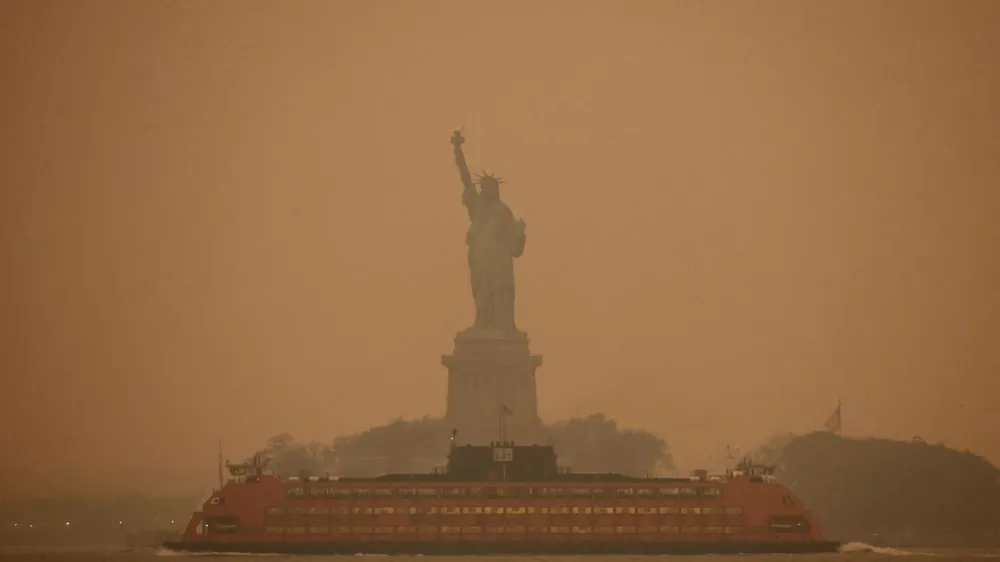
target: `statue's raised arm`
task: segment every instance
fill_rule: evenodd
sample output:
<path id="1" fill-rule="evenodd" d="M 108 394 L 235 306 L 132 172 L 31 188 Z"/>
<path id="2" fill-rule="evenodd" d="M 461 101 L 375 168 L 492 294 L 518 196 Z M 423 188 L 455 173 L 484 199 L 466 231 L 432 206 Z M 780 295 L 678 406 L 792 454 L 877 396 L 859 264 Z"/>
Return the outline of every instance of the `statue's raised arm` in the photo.
<path id="1" fill-rule="evenodd" d="M 463 186 L 462 203 L 469 209 L 470 213 L 477 202 L 479 194 L 474 183 L 470 172 L 468 168 L 462 146 L 465 140 L 460 131 L 455 131 L 451 138 L 451 142 L 454 149 L 455 162 L 459 169 L 461 179 Z"/>

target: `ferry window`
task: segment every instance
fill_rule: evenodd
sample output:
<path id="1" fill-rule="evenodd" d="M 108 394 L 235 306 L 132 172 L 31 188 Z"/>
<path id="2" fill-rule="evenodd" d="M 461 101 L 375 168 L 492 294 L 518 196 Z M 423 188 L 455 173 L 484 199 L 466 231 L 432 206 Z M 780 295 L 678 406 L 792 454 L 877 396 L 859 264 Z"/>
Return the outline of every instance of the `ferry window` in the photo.
<path id="1" fill-rule="evenodd" d="M 485 533 L 498 534 L 503 532 L 503 526 L 490 525 L 485 527 Z"/>
<path id="2" fill-rule="evenodd" d="M 439 529 L 435 526 L 429 526 L 426 525 L 417 527 L 420 534 L 436 534 Z"/>
<path id="3" fill-rule="evenodd" d="M 371 514 L 372 512 L 372 508 L 370 507 L 353 507 L 352 509 L 352 513 L 357 514 Z"/>
<path id="4" fill-rule="evenodd" d="M 615 530 L 615 528 L 611 526 L 595 526 L 594 528 L 594 532 L 597 533 L 613 533 Z"/>
<path id="5" fill-rule="evenodd" d="M 726 526 L 723 531 L 727 534 L 739 534 L 743 532 L 743 528 L 739 526 Z"/>
<path id="6" fill-rule="evenodd" d="M 611 495 L 606 488 L 592 488 L 592 497 L 596 499 L 597 498 L 607 498 Z"/>
<path id="7" fill-rule="evenodd" d="M 265 533 L 270 534 L 283 534 L 285 530 L 284 527 L 275 527 L 271 526 L 273 527 L 266 527 L 265 529 Z"/>
<path id="8" fill-rule="evenodd" d="M 312 497 L 326 497 L 326 492 L 325 488 L 321 487 L 309 487 L 309 495 Z"/>
<path id="9" fill-rule="evenodd" d="M 577 514 L 590 514 L 593 508 L 586 506 L 573 506 L 572 509 L 572 513 Z"/>
<path id="10" fill-rule="evenodd" d="M 682 514 L 700 514 L 701 512 L 701 508 L 697 507 L 683 507 L 681 510 Z"/>
<path id="11" fill-rule="evenodd" d="M 565 497 L 567 494 L 567 490 L 564 488 L 547 488 L 546 494 L 550 497 Z"/>
<path id="12" fill-rule="evenodd" d="M 716 497 L 721 496 L 721 488 L 709 487 L 704 489 L 703 487 L 702 492 L 704 496 Z"/>
<path id="13" fill-rule="evenodd" d="M 389 534 L 394 532 L 394 527 L 390 526 L 378 526 L 374 528 L 374 532 L 378 534 Z"/>
<path id="14" fill-rule="evenodd" d="M 409 497 L 417 495 L 417 490 L 414 488 L 399 488 L 396 490 L 396 494 L 401 497 Z"/>
<path id="15" fill-rule="evenodd" d="M 209 534 L 219 534 L 236 533 L 239 529 L 239 519 L 235 516 L 210 516 L 205 518 L 206 527 Z"/>
<path id="16" fill-rule="evenodd" d="M 305 497 L 305 489 L 300 487 L 295 487 L 287 489 L 287 495 L 291 497 Z"/>
<path id="17" fill-rule="evenodd" d="M 503 489 L 503 497 L 507 498 L 530 497 L 531 495 L 531 489 L 527 488 L 512 487 L 508 487 Z"/>
<path id="18" fill-rule="evenodd" d="M 483 508 L 483 512 L 487 514 L 504 514 L 504 507 L 498 507 L 488 506 Z"/>
<path id="19" fill-rule="evenodd" d="M 344 515 L 349 513 L 349 508 L 345 507 L 331 507 L 330 509 L 330 513 L 336 515 Z"/>
<path id="20" fill-rule="evenodd" d="M 348 534 L 352 532 L 350 527 L 344 526 L 337 526 L 331 528 L 331 533 L 344 534 Z"/>
<path id="21" fill-rule="evenodd" d="M 590 488 L 575 488 L 570 491 L 570 495 L 574 497 L 579 497 L 584 498 L 591 497 L 592 493 Z"/>
<path id="22" fill-rule="evenodd" d="M 809 522 L 804 518 L 800 516 L 774 516 L 771 521 L 771 531 L 778 533 L 808 533 L 811 529 Z"/>
<path id="23" fill-rule="evenodd" d="M 373 514 L 391 514 L 395 511 L 393 507 L 375 507 L 371 509 Z"/>
<path id="24" fill-rule="evenodd" d="M 662 533 L 678 533 L 681 529 L 677 526 L 660 526 L 659 531 Z"/>
<path id="25" fill-rule="evenodd" d="M 396 533 L 402 533 L 409 534 L 418 532 L 416 526 L 396 526 Z"/>
<path id="26" fill-rule="evenodd" d="M 288 509 L 288 513 L 292 515 L 304 515 L 308 513 L 308 509 L 304 507 L 293 507 Z"/>
<path id="27" fill-rule="evenodd" d="M 538 487 L 534 488 L 531 488 L 531 495 L 538 497 L 543 497 L 547 496 L 548 488 L 543 488 Z"/>
<path id="28" fill-rule="evenodd" d="M 640 497 L 654 497 L 658 491 L 652 488 L 641 488 L 636 490 L 636 495 Z"/>
<path id="29" fill-rule="evenodd" d="M 464 495 L 464 488 L 442 488 L 442 497 L 460 497 Z"/>
<path id="30" fill-rule="evenodd" d="M 418 497 L 438 497 L 438 489 L 434 488 L 419 488 L 416 490 Z"/>
<path id="31" fill-rule="evenodd" d="M 393 490 L 390 488 L 376 488 L 372 490 L 372 496 L 381 497 L 388 497 L 393 495 Z"/>
<path id="32" fill-rule="evenodd" d="M 369 526 L 354 526 L 352 532 L 356 534 L 371 534 L 373 531 L 373 527 Z"/>
<path id="33" fill-rule="evenodd" d="M 305 534 L 306 530 L 307 530 L 306 527 L 290 527 L 286 528 L 286 533 L 289 534 Z"/>
<path id="34" fill-rule="evenodd" d="M 659 530 L 657 526 L 644 526 L 638 528 L 637 531 L 638 533 L 645 534 L 657 533 Z"/>
<path id="35" fill-rule="evenodd" d="M 325 507 L 312 507 L 308 509 L 310 515 L 314 515 L 329 514 L 329 508 Z"/>
<path id="36" fill-rule="evenodd" d="M 703 527 L 703 532 L 706 533 L 721 533 L 723 532 L 723 528 L 719 526 L 706 526 L 708 527 Z"/>
<path id="37" fill-rule="evenodd" d="M 678 514 L 680 510 L 676 507 L 662 506 L 658 508 L 660 514 Z"/>
<path id="38" fill-rule="evenodd" d="M 680 492 L 679 492 L 681 496 L 696 496 L 697 494 L 697 489 L 695 488 L 679 488 Z"/>
<path id="39" fill-rule="evenodd" d="M 734 515 L 740 515 L 744 512 L 742 507 L 727 507 L 726 510 L 725 510 L 727 514 Z"/>
<path id="40" fill-rule="evenodd" d="M 514 526 L 504 526 L 503 530 L 507 533 L 524 533 L 527 529 L 523 526 L 516 525 Z"/>
<path id="41" fill-rule="evenodd" d="M 352 490 L 355 497 L 369 497 L 371 494 L 371 490 L 367 488 L 356 488 Z"/>
<path id="42" fill-rule="evenodd" d="M 639 514 L 656 514 L 657 512 L 657 508 L 655 507 L 638 507 L 637 509 Z"/>
<path id="43" fill-rule="evenodd" d="M 469 527 L 464 527 L 462 530 L 463 533 L 481 533 L 482 531 L 482 527 L 480 526 L 467 526 Z"/>
<path id="44" fill-rule="evenodd" d="M 332 487 L 327 489 L 327 495 L 331 497 L 348 497 L 352 495 L 352 490 L 348 488 Z"/>
<path id="45" fill-rule="evenodd" d="M 281 507 L 270 507 L 266 509 L 266 514 L 271 515 L 280 515 L 285 513 L 285 508 Z"/>
<path id="46" fill-rule="evenodd" d="M 702 514 L 708 515 L 715 514 L 720 514 L 725 513 L 723 509 L 719 507 L 702 507 Z"/>
<path id="47" fill-rule="evenodd" d="M 669 497 L 678 496 L 680 492 L 680 489 L 675 487 L 667 487 L 663 488 L 660 488 L 659 492 L 660 496 L 664 496 Z"/>
<path id="48" fill-rule="evenodd" d="M 634 533 L 635 531 L 635 527 L 633 526 L 617 526 L 616 528 L 616 532 L 619 533 Z"/>
<path id="49" fill-rule="evenodd" d="M 329 534 L 329 527 L 316 526 L 318 527 L 309 527 L 309 533 L 314 534 Z"/>
<path id="50" fill-rule="evenodd" d="M 686 526 L 682 527 L 682 532 L 685 533 L 698 533 L 701 531 L 700 527 L 694 526 Z"/>
<path id="51" fill-rule="evenodd" d="M 489 487 L 484 490 L 486 497 L 493 498 L 497 498 L 504 497 L 506 491 L 504 488 L 496 487 Z M 477 490 L 483 490 L 478 488 L 477 488 Z"/>
<path id="52" fill-rule="evenodd" d="M 620 498 L 625 497 L 630 497 L 634 495 L 635 491 L 631 488 L 617 488 L 616 491 L 616 496 Z"/>

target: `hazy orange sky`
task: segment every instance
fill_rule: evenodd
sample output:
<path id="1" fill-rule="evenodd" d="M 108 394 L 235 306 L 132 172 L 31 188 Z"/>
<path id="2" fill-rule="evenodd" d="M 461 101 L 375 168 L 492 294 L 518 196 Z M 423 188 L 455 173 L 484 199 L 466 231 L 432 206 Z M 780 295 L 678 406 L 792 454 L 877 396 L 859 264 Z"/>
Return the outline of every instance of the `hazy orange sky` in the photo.
<path id="1" fill-rule="evenodd" d="M 654 430 L 669 442 L 684 469 L 719 461 L 727 443 L 750 447 L 773 432 L 817 430 L 842 397 L 845 435 L 923 439 L 1000 458 L 1000 109 L 1000 3 L 987 1 L 669 2 L 472 2 L 0 1 L 0 256 L 5 264 L 0 302 L 0 443 L 7 468 L 59 463 L 81 475 L 150 467 L 203 474 L 210 485 L 218 437 L 236 459 L 279 431 L 321 441 L 394 419 L 443 414 L 446 373 L 439 360 L 473 316 L 464 241 L 467 218 L 448 137 L 464 125 L 470 166 L 504 175 L 503 197 L 528 226 L 527 252 L 516 262 L 518 322 L 546 360 L 538 372 L 540 413 L 547 422 L 602 410 L 626 426 Z"/>

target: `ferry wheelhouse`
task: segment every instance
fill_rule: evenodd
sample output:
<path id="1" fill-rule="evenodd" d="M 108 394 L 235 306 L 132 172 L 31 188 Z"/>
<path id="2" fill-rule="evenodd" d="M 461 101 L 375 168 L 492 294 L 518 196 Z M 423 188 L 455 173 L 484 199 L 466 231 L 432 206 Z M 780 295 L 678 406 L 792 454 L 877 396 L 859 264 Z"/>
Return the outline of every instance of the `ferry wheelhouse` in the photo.
<path id="1" fill-rule="evenodd" d="M 233 478 L 213 494 L 191 518 L 181 539 L 164 544 L 172 550 L 204 552 L 439 554 L 536 554 L 793 553 L 835 551 L 840 544 L 824 540 L 815 520 L 792 492 L 772 478 L 773 469 L 743 461 L 736 469 L 714 478 L 699 470 L 692 478 L 636 478 L 618 474 L 575 473 L 559 468 L 554 447 L 497 442 L 482 446 L 453 444 L 445 468 L 426 474 L 389 474 L 372 478 L 342 478 L 315 476 L 284 479 L 265 473 L 266 462 L 256 458 L 251 463 L 229 467 Z"/>

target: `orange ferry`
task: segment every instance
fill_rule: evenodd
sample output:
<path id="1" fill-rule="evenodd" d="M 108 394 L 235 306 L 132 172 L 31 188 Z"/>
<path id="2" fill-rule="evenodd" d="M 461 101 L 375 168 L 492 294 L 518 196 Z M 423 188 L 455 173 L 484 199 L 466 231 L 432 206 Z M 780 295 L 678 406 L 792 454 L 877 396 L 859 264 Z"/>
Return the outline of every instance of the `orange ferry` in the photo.
<path id="1" fill-rule="evenodd" d="M 559 469 L 553 446 L 518 446 L 510 442 L 495 442 L 487 446 L 455 445 L 454 434 L 446 468 L 425 474 L 389 474 L 372 478 L 307 477 L 282 479 L 264 472 L 267 461 L 229 466 L 233 478 L 213 494 L 191 518 L 182 537 L 163 546 L 177 551 L 328 554 L 606 554 L 800 553 L 836 551 L 840 543 L 824 540 L 815 520 L 791 491 L 773 479 L 772 469 L 744 461 L 735 469 L 715 478 L 700 470 L 692 478 L 636 478 L 617 474 L 575 473 Z"/>

